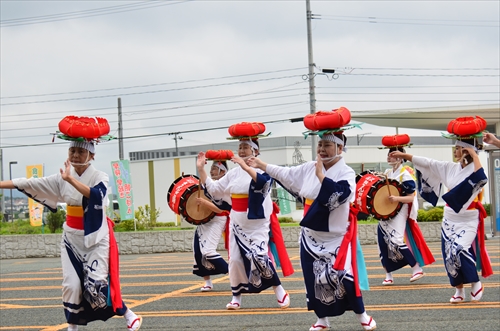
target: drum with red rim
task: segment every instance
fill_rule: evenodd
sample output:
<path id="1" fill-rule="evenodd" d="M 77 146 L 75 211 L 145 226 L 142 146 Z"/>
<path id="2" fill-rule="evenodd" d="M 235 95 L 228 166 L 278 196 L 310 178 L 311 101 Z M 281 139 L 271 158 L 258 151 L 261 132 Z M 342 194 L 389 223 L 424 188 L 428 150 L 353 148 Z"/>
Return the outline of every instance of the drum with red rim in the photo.
<path id="1" fill-rule="evenodd" d="M 397 180 L 387 179 L 383 176 L 378 175 L 369 171 L 366 171 L 359 174 L 356 178 L 355 206 L 363 213 L 371 215 L 379 220 L 386 221 L 391 219 L 402 209 L 402 203 L 390 202 L 388 198 L 390 195 L 395 196 L 401 196 L 402 190 L 401 186 Z"/>
<path id="2" fill-rule="evenodd" d="M 172 211 L 181 216 L 189 223 L 196 225 L 207 223 L 215 216 L 215 213 L 202 205 L 198 206 L 195 199 L 198 197 L 199 183 L 199 178 L 194 175 L 183 175 L 175 180 L 170 187 L 167 194 L 167 202 Z M 204 199 L 209 200 L 202 191 L 199 197 Z"/>

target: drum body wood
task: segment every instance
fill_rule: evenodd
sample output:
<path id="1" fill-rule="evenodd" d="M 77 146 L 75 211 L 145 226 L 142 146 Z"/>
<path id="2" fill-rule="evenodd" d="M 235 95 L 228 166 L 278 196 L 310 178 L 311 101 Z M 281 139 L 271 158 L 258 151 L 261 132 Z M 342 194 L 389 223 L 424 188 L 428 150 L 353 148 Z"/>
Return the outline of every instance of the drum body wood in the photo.
<path id="1" fill-rule="evenodd" d="M 386 180 L 384 176 L 379 176 L 370 172 L 363 172 L 356 177 L 356 192 L 354 204 L 363 213 L 371 215 L 379 220 L 386 221 L 392 219 L 402 209 L 402 203 L 390 202 L 388 198 L 390 195 L 395 196 L 401 196 L 402 188 L 397 180 L 389 179 Z"/>
<path id="2" fill-rule="evenodd" d="M 207 223 L 215 216 L 215 213 L 202 205 L 198 206 L 196 200 L 198 196 L 199 186 L 199 178 L 194 175 L 183 175 L 175 180 L 170 187 L 167 194 L 167 202 L 172 211 L 177 214 L 182 216 L 187 222 L 196 225 Z M 204 199 L 209 200 L 202 191 L 199 197 Z"/>

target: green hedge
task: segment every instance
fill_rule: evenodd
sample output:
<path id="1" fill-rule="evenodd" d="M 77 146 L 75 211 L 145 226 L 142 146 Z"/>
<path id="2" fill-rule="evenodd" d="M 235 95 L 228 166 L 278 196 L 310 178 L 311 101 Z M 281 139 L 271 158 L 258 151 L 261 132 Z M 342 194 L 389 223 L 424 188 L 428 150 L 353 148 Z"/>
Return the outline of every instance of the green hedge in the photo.
<path id="1" fill-rule="evenodd" d="M 441 222 L 443 219 L 443 207 L 434 207 L 427 210 L 420 209 L 418 212 L 417 221 L 420 222 Z"/>

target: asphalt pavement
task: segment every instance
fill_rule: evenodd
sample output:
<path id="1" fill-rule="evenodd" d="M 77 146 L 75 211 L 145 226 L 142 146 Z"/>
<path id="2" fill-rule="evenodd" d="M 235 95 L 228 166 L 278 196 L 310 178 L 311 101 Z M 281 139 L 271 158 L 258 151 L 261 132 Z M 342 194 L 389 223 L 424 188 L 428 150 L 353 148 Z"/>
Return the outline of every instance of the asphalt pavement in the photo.
<path id="1" fill-rule="evenodd" d="M 273 290 L 267 290 L 259 294 L 243 294 L 242 309 L 230 312 L 224 308 L 231 298 L 228 275 L 213 276 L 214 288 L 212 292 L 199 292 L 204 280 L 191 273 L 192 253 L 173 253 L 120 256 L 120 263 L 123 298 L 127 305 L 144 318 L 141 330 L 191 330 L 292 331 L 307 330 L 317 320 L 313 311 L 307 311 L 304 287 L 297 247 L 288 250 L 296 273 L 280 280 L 292 299 L 289 309 L 279 309 Z M 370 291 L 362 291 L 366 310 L 377 322 L 377 330 L 457 330 L 500 330 L 500 241 L 497 236 L 486 241 L 495 274 L 487 279 L 481 279 L 485 288 L 483 299 L 478 303 L 470 302 L 470 287 L 466 287 L 467 298 L 465 303 L 453 305 L 448 302 L 455 290 L 448 283 L 440 251 L 440 243 L 436 242 L 429 245 L 436 259 L 435 263 L 424 268 L 425 277 L 410 284 L 411 268 L 406 267 L 394 273 L 394 286 L 381 286 L 385 275 L 378 258 L 376 245 L 362 245 L 368 269 Z M 61 266 L 59 258 L 39 258 L 35 259 L 12 259 L 0 261 L 0 330 L 41 330 L 46 331 L 67 330 L 61 302 Z M 352 311 L 341 316 L 329 318 L 333 330 L 363 330 Z M 105 322 L 93 322 L 78 330 L 127 330 L 125 320 L 121 317 L 115 317 Z"/>

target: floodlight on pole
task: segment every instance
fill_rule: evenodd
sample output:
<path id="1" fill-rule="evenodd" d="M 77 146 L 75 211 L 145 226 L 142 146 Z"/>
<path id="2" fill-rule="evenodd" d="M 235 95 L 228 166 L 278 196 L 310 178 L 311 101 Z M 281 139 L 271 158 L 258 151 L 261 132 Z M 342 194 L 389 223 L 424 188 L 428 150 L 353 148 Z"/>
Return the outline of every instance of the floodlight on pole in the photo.
<path id="1" fill-rule="evenodd" d="M 12 222 L 14 219 L 13 202 L 12 189 L 10 189 L 10 196 L 11 212 L 11 216 Z M 10 161 L 9 164 L 9 179 L 12 180 L 12 175 L 11 166 L 12 164 L 16 164 L 19 162 L 15 161 Z"/>

